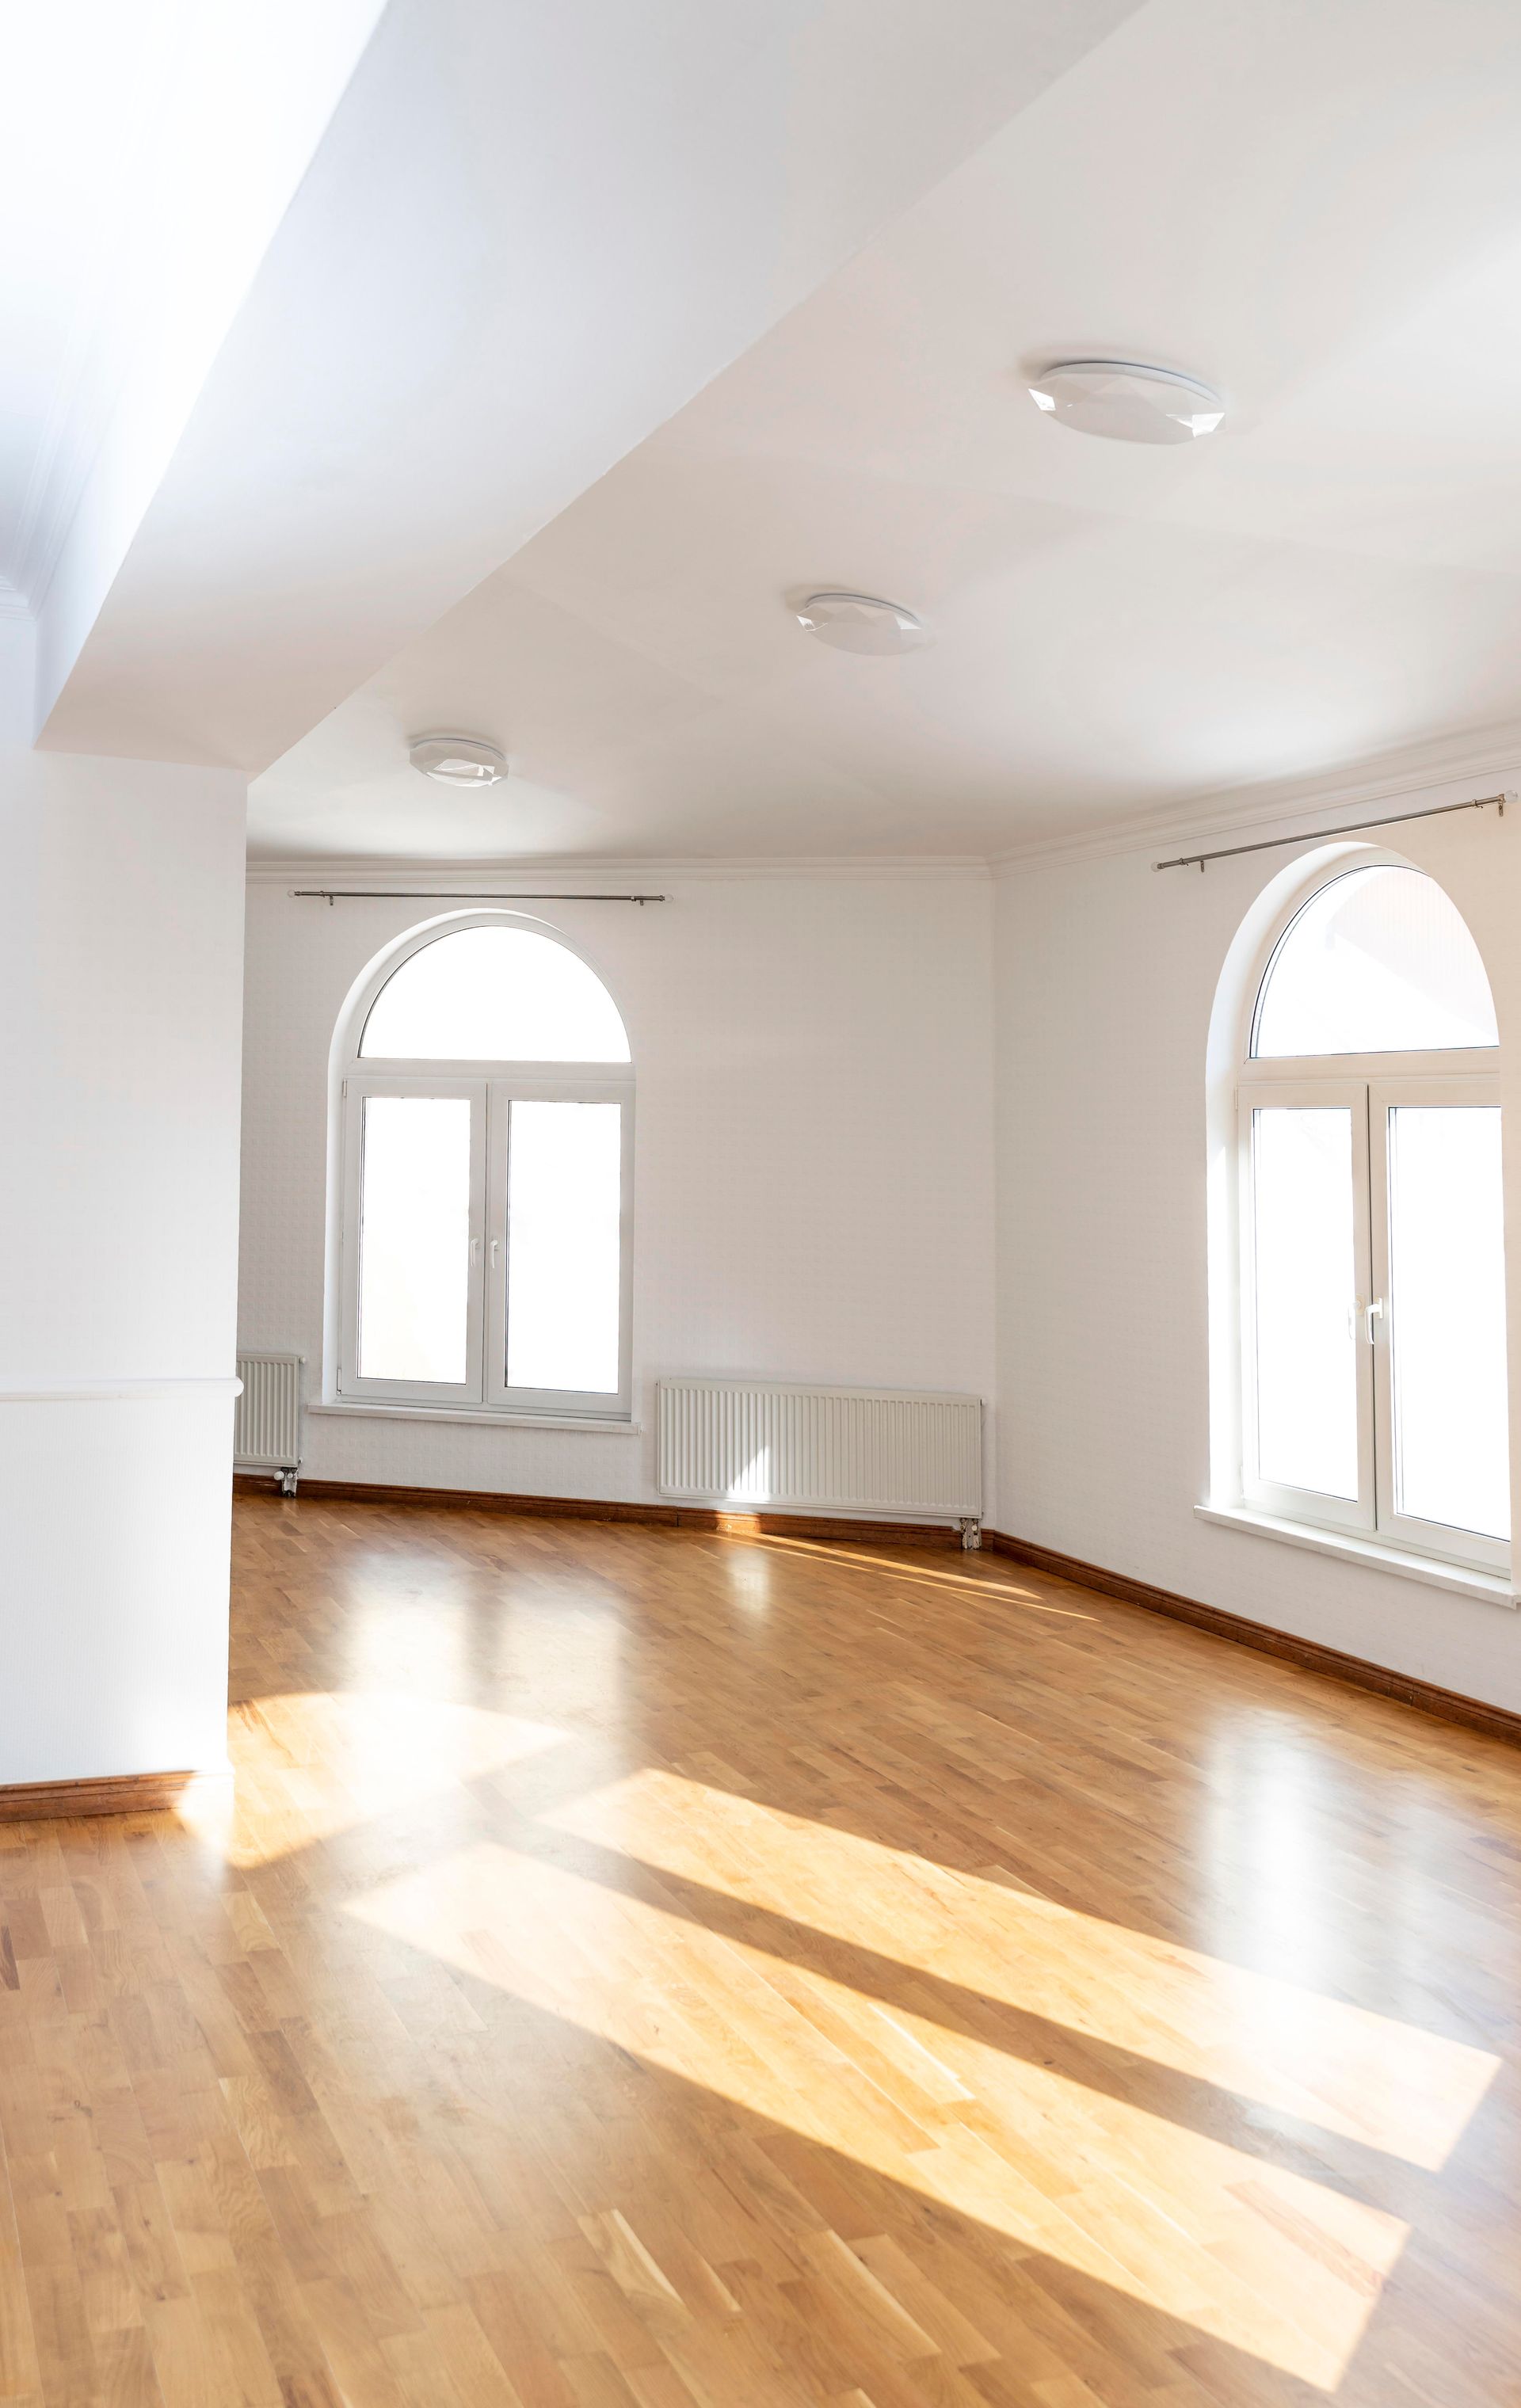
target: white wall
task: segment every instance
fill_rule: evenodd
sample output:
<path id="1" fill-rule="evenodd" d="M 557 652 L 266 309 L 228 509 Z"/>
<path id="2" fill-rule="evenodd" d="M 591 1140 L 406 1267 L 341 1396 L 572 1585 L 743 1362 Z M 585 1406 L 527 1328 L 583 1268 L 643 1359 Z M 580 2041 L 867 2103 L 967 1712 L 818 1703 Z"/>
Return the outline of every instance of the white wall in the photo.
<path id="1" fill-rule="evenodd" d="M 965 1389 L 998 1399 L 989 1519 L 1014 1534 L 1467 1693 L 1521 1709 L 1521 1614 L 1196 1519 L 1211 1492 L 1205 1051 L 1222 966 L 1245 914 L 1296 856 L 1288 852 L 1158 877 L 1150 849 L 982 878 L 964 872 L 675 876 L 661 907 L 545 905 L 542 912 L 601 968 L 626 1015 L 637 1062 L 636 1437 L 312 1413 L 304 1465 L 309 1476 L 610 1498 L 653 1498 L 653 1382 L 690 1370 Z M 241 1337 L 246 1345 L 301 1348 L 321 1392 L 328 1054 L 337 1016 L 366 963 L 431 908 L 397 900 L 327 905 L 290 898 L 293 875 L 256 875 L 250 891 Z M 1442 880 L 1474 930 L 1496 992 L 1505 1076 L 1513 1362 L 1521 1366 L 1521 813 L 1422 822 L 1398 831 L 1400 853 Z M 1462 788 L 1405 796 L 1402 808 L 1461 797 Z M 1513 1407 L 1513 1452 L 1521 1460 L 1521 1395 Z"/>
<path id="2" fill-rule="evenodd" d="M 634 1336 L 636 1437 L 310 1413 L 303 1470 L 311 1477 L 619 1499 L 653 1499 L 653 1383 L 664 1373 L 703 1372 L 992 1393 L 991 886 L 969 871 L 863 874 L 675 876 L 595 882 L 663 888 L 672 899 L 653 907 L 544 904 L 538 916 L 562 930 L 605 976 L 626 1019 L 638 1073 Z M 289 886 L 318 882 L 311 872 L 254 877 L 249 896 L 240 1340 L 250 1347 L 294 1347 L 308 1354 L 309 1394 L 321 1393 L 328 1047 L 349 988 L 381 946 L 444 907 L 398 901 L 323 903 L 291 899 Z"/>
<path id="3" fill-rule="evenodd" d="M 1192 871 L 1153 872 L 1152 860 L 1169 846 L 1006 873 L 997 883 L 997 1077 L 998 1103 L 999 1526 L 1024 1538 L 1471 1695 L 1521 1709 L 1521 1614 L 1197 1520 L 1193 1508 L 1210 1496 L 1205 1058 L 1212 1007 L 1228 947 L 1253 902 L 1296 856 L 1287 849 Z M 1433 819 L 1386 832 L 1402 855 L 1440 879 L 1466 916 L 1486 962 L 1499 1012 L 1505 1095 L 1513 1462 L 1521 1435 L 1515 1369 L 1521 1353 L 1521 811 Z M 1411 810 L 1521 782 L 1514 767 L 1472 784 L 1405 796 L 1394 809 Z"/>
<path id="4" fill-rule="evenodd" d="M 244 782 L 227 772 L 30 752 L 31 630 L 15 624 L 0 629 L 0 1523 L 6 1537 L 1 1597 L 0 1783 L 216 1767 L 224 1761 L 228 1508 L 235 1303 Z"/>

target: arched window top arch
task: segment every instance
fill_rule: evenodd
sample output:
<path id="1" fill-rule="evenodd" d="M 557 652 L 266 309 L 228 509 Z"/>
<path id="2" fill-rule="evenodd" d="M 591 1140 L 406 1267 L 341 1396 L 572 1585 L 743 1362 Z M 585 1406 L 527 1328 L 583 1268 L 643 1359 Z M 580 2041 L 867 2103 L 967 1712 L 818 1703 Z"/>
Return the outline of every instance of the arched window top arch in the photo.
<path id="1" fill-rule="evenodd" d="M 1478 948 L 1456 906 L 1435 880 L 1407 865 L 1379 864 L 1346 870 L 1319 887 L 1299 908 L 1273 951 L 1256 999 L 1250 1051 L 1256 1059 L 1456 1050 L 1496 1046 L 1498 1032 L 1492 996 Z"/>
<path id="2" fill-rule="evenodd" d="M 368 1010 L 358 1049 L 361 1059 L 627 1064 L 631 1058 L 626 1031 L 613 1000 L 593 970 L 563 943 L 527 928 L 507 924 L 475 924 L 442 933 L 406 956 L 377 994 Z"/>

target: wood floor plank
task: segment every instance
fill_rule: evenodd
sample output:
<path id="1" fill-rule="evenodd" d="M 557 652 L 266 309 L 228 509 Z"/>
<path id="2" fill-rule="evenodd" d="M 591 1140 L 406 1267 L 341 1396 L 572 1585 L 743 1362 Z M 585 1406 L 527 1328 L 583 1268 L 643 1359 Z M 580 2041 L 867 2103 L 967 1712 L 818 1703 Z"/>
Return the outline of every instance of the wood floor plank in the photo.
<path id="1" fill-rule="evenodd" d="M 230 1805 L 0 1829 L 0 2401 L 16 2408 L 1516 2408 L 1521 2374 L 1521 1759 L 1500 1745 L 1007 1564 L 891 1547 L 250 1498 L 237 1504 Z"/>

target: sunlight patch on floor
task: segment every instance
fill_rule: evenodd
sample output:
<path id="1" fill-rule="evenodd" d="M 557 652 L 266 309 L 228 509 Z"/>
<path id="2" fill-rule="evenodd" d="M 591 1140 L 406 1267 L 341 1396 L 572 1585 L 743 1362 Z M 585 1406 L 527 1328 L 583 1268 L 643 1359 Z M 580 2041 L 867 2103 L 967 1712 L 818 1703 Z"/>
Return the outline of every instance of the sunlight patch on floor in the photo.
<path id="1" fill-rule="evenodd" d="M 1338 2384 L 1405 2240 L 1407 2227 L 1383 2211 L 908 2011 L 887 2011 L 845 1985 L 557 1867 L 487 1842 L 374 1888 L 346 1910 L 368 1925 L 696 2086 L 1070 2268 L 1106 2288 L 1326 2390 Z"/>
<path id="2" fill-rule="evenodd" d="M 562 1744 L 567 1734 L 557 1727 L 480 1708 L 392 1691 L 303 1692 L 265 1698 L 232 1708 L 228 1737 L 237 1778 L 237 1799 L 221 1843 L 229 1862 L 242 1870 L 267 1863 L 297 1848 L 403 1809 Z"/>
<path id="3" fill-rule="evenodd" d="M 992 1878 L 959 1871 L 667 1770 L 650 1768 L 538 1818 L 547 1825 L 939 1978 L 1424 2168 L 1441 2168 L 1483 2099 L 1499 2061 L 1490 2054 L 1354 2005 L 1095 1917 Z"/>
<path id="4" fill-rule="evenodd" d="M 879 1555 L 858 1554 L 839 1541 L 816 1542 L 757 1527 L 753 1531 L 731 1527 L 727 1534 L 786 1555 L 815 1557 L 827 1565 L 865 1570 L 895 1583 L 911 1582 L 954 1587 L 978 1598 L 1012 1598 L 1029 1609 L 1057 1619 L 1095 1621 L 1095 1613 L 1040 1598 L 1034 1590 L 999 1578 L 981 1577 L 963 1571 L 953 1571 L 900 1560 L 888 1551 Z"/>

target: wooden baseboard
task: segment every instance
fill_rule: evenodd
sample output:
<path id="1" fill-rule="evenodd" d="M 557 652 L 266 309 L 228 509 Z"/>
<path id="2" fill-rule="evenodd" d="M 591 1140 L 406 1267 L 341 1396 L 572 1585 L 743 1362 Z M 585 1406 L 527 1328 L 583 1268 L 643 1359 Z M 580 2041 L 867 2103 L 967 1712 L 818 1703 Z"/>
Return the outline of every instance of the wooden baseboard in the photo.
<path id="1" fill-rule="evenodd" d="M 1069 1583 L 1180 1622 L 1355 1687 L 1396 1700 L 1438 1718 L 1514 1744 L 1521 1744 L 1521 1714 L 1457 1693 L 1352 1655 L 990 1528 L 983 1528 L 983 1547 Z"/>
<path id="2" fill-rule="evenodd" d="M 192 1771 L 169 1771 L 35 1783 L 0 1786 L 0 1823 L 160 1812 L 171 1807 L 204 1776 Z"/>
<path id="3" fill-rule="evenodd" d="M 280 1502 L 337 1501 L 572 1518 L 648 1523 L 675 1526 L 680 1517 L 678 1508 L 630 1501 L 588 1499 L 500 1492 L 485 1492 L 301 1477 L 295 1498 L 281 1498 L 272 1479 L 241 1472 L 234 1476 L 234 1493 L 272 1498 Z"/>
<path id="4" fill-rule="evenodd" d="M 959 1528 L 949 1525 L 869 1520 L 772 1512 L 757 1512 L 625 1500 L 605 1500 L 538 1495 L 471 1491 L 302 1478 L 295 1499 L 280 1499 L 272 1481 L 239 1473 L 233 1480 L 237 1494 L 257 1495 L 297 1506 L 304 1500 L 339 1501 L 532 1516 L 629 1523 L 714 1531 L 732 1536 L 774 1536 L 832 1541 L 960 1547 Z"/>

